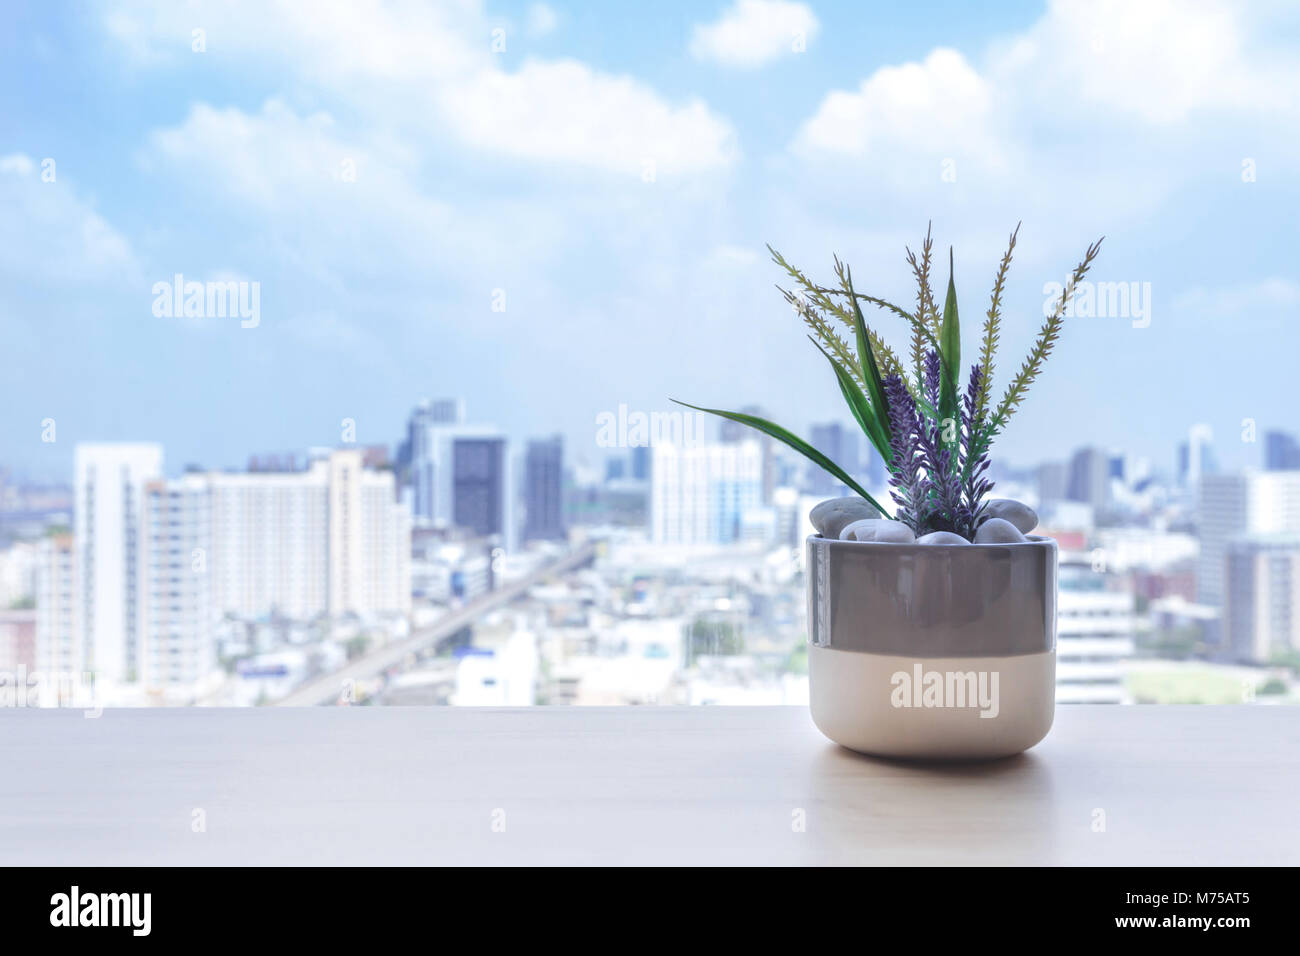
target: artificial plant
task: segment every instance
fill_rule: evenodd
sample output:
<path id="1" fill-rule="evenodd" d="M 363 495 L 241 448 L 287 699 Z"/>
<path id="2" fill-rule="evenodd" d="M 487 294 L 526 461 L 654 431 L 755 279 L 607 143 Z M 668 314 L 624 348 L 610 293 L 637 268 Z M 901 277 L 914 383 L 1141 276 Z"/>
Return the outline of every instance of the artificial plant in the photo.
<path id="1" fill-rule="evenodd" d="M 787 275 L 794 288 L 777 287 L 807 325 L 813 342 L 829 362 L 851 414 L 887 466 L 896 518 L 918 535 L 947 530 L 971 540 L 984 517 L 987 493 L 994 486 L 987 476 L 991 442 L 1006 426 L 1057 343 L 1069 301 L 1099 252 L 1101 240 L 1090 245 L 1054 303 L 1029 352 L 995 406 L 990 404 L 996 355 L 1000 339 L 1003 295 L 1020 225 L 1016 225 L 999 265 L 983 325 L 978 358 L 962 382 L 960 327 L 950 248 L 948 284 L 941 312 L 932 288 L 933 244 L 929 228 L 917 255 L 906 248 L 906 258 L 917 285 L 915 308 L 908 309 L 856 290 L 850 267 L 834 257 L 835 286 L 821 287 L 769 245 L 771 258 Z M 759 416 L 678 403 L 744 424 L 786 444 L 818 465 L 884 514 L 889 512 L 841 467 L 792 432 Z M 910 334 L 906 365 L 863 317 L 862 302 L 906 321 Z"/>

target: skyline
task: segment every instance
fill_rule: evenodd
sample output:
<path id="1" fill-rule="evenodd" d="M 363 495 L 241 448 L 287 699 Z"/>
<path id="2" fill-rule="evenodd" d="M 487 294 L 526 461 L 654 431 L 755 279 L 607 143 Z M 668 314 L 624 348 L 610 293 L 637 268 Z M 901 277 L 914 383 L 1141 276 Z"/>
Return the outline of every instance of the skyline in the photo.
<path id="1" fill-rule="evenodd" d="M 624 407 L 600 412 L 593 431 L 598 436 L 584 456 L 569 447 L 567 437 L 560 433 L 516 435 L 464 412 L 468 405 L 463 397 L 456 398 L 465 416 L 462 427 L 486 429 L 505 438 L 509 455 L 522 461 L 530 443 L 551 441 L 558 435 L 564 441 L 566 473 L 580 467 L 595 475 L 604 472 L 606 463 L 615 458 L 627 459 L 635 448 L 667 443 L 682 448 L 727 443 L 722 422 L 701 414 L 693 426 L 687 421 L 681 441 L 664 442 L 653 437 L 637 445 L 633 437 L 643 433 L 653 436 L 654 428 L 635 425 L 635 416 L 642 412 Z M 204 460 L 179 460 L 166 455 L 167 441 L 148 437 L 99 439 L 87 438 L 64 443 L 70 473 L 76 445 L 159 445 L 163 450 L 162 474 L 176 478 L 189 471 L 238 472 L 249 470 L 255 460 L 264 462 L 271 457 L 289 456 L 298 471 L 305 467 L 313 450 L 383 448 L 393 462 L 400 455 L 410 419 L 428 399 L 412 404 L 405 420 L 389 436 L 370 439 L 339 437 L 357 432 L 357 423 L 342 420 L 333 441 L 289 443 L 282 447 L 249 449 L 239 460 L 221 463 Z M 1176 481 L 1180 468 L 1180 447 L 1204 425 L 1194 422 L 1164 450 L 1136 449 L 1104 444 L 1082 444 L 1069 448 L 1060 456 L 1018 461 L 999 460 L 998 466 L 1008 472 L 1023 472 L 1051 464 L 1066 465 L 1076 453 L 1090 449 L 1145 463 L 1153 476 Z M 1296 434 L 1278 426 L 1259 425 L 1250 440 L 1242 439 L 1242 444 L 1258 450 L 1250 459 L 1234 466 L 1224 463 L 1217 434 L 1208 441 L 1216 472 L 1268 471 L 1269 439 L 1296 442 Z M 850 452 L 851 470 L 870 471 L 880 460 L 854 422 L 834 416 L 809 423 L 803 430 L 817 448 L 816 431 L 836 425 L 858 441 L 856 452 Z M 30 474 L 0 460 L 0 472 L 21 484 L 39 488 L 65 485 L 67 474 Z M 740 436 L 758 441 L 765 440 L 757 431 L 741 428 Z M 776 450 L 798 464 L 801 460 L 782 446 Z M 681 409 L 664 410 L 665 415 L 681 414 Z M 617 436 L 617 444 L 606 444 L 609 435 Z M 646 411 L 643 420 L 649 422 L 652 412 Z"/>
<path id="2" fill-rule="evenodd" d="M 958 291 L 970 349 L 1006 235 L 1022 219 L 995 390 L 1029 347 L 1047 282 L 1059 282 L 1089 241 L 1107 235 L 1096 279 L 1152 284 L 1150 324 L 1077 316 L 995 455 L 1022 467 L 1090 444 L 1148 456 L 1166 470 L 1191 424 L 1208 422 L 1224 469 L 1258 464 L 1263 452 L 1238 441 L 1242 420 L 1294 432 L 1277 401 L 1300 333 L 1292 321 L 1300 295 L 1281 235 L 1300 191 L 1296 108 L 1280 94 L 1296 85 L 1297 14 L 1265 2 L 1240 19 L 1224 4 L 1179 5 L 1170 17 L 1113 3 L 1010 4 L 995 10 L 873 11 L 865 28 L 841 3 L 783 6 L 806 36 L 802 54 L 746 23 L 742 4 L 598 13 L 559 3 L 375 7 L 366 17 L 284 3 L 254 21 L 242 6 L 136 3 L 64 17 L 33 3 L 18 4 L 6 36 L 0 131 L 0 314 L 9 360 L 0 390 L 3 463 L 35 482 L 69 475 L 76 441 L 161 441 L 173 463 L 238 468 L 253 454 L 337 442 L 340 420 L 355 420 L 358 444 L 396 444 L 409 409 L 424 395 L 465 394 L 472 420 L 497 423 L 514 441 L 561 432 L 569 459 L 600 465 L 596 416 L 619 407 L 670 411 L 669 395 L 720 408 L 756 404 L 797 430 L 841 418 L 839 395 L 778 292 L 765 241 L 818 277 L 838 252 L 875 292 L 910 303 L 903 244 L 916 245 L 932 218 L 938 247 L 955 244 Z M 175 276 L 259 283 L 261 322 L 156 317 L 154 285 Z M 57 442 L 40 441 L 45 419 L 57 422 Z M 903 330 L 879 319 L 883 333 L 897 343 Z M 933 117 L 923 130 L 912 120 L 913 107 Z"/>

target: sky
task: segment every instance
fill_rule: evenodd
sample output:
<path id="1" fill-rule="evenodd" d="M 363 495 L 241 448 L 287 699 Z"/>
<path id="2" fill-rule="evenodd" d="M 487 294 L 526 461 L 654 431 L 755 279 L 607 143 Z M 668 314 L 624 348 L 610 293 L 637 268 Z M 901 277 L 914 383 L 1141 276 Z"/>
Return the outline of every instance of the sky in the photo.
<path id="1" fill-rule="evenodd" d="M 913 290 L 904 255 L 931 223 L 944 267 L 952 246 L 966 357 L 973 357 L 996 266 L 1011 230 L 1021 222 L 992 391 L 998 395 L 1042 324 L 1046 284 L 1062 281 L 1093 239 L 1107 237 L 1090 278 L 1150 290 L 1146 315 L 1071 315 L 1057 349 L 994 450 L 1014 465 L 1061 458 L 1089 443 L 1148 459 L 1167 470 L 1190 425 L 1208 422 L 1225 466 L 1255 466 L 1267 428 L 1300 429 L 1291 391 L 1300 343 L 1296 213 L 1300 190 L 1300 15 L 1275 2 L 805 3 L 763 0 L 655 4 L 296 2 L 53 4 L 17 0 L 0 17 L 0 465 L 30 480 L 68 480 L 76 441 L 161 441 L 168 466 L 240 467 L 253 454 L 339 443 L 345 418 L 361 443 L 396 443 L 412 406 L 423 397 L 464 396 L 471 420 L 496 423 L 517 439 L 562 432 L 570 460 L 600 461 L 597 421 L 602 412 L 670 410 L 669 396 L 721 408 L 756 404 L 797 432 L 825 420 L 849 421 L 835 382 L 780 293 L 766 243 L 828 283 L 834 254 L 850 263 L 859 289 L 911 305 Z M 259 319 L 158 315 L 156 286 L 180 273 L 186 281 L 258 283 Z M 900 352 L 908 339 L 901 322 L 882 312 L 868 318 Z"/>

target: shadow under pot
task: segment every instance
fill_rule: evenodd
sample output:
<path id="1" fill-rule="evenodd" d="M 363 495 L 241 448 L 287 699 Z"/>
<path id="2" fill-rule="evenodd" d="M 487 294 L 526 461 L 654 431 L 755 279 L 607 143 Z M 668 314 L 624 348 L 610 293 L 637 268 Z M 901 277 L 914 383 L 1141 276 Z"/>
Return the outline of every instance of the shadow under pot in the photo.
<path id="1" fill-rule="evenodd" d="M 896 758 L 973 760 L 1003 757 L 1022 752 L 1044 739 L 1053 722 L 1055 697 L 1057 593 L 1057 545 L 1051 538 L 1032 537 L 1024 543 L 989 545 L 922 545 L 831 540 L 815 535 L 808 538 L 808 580 L 810 704 L 813 722 L 829 739 L 858 752 Z"/>

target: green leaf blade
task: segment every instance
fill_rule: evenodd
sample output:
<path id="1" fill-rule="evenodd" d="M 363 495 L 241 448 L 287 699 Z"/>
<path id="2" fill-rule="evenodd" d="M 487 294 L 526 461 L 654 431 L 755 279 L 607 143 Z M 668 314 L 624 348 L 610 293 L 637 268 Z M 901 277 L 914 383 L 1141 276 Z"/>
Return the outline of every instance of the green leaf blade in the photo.
<path id="1" fill-rule="evenodd" d="M 872 405 L 878 412 L 877 419 L 885 440 L 884 444 L 888 448 L 892 432 L 889 417 L 887 400 L 884 391 L 883 382 L 870 340 L 865 320 L 852 285 L 851 274 L 847 279 L 854 315 L 857 351 L 862 370 L 862 377 L 867 389 Z M 883 449 L 881 452 L 888 464 L 890 457 Z"/>
<path id="2" fill-rule="evenodd" d="M 728 419 L 753 428 L 781 442 L 813 462 L 846 485 L 884 515 L 888 514 L 885 508 L 878 502 L 840 467 L 808 443 L 782 427 L 757 416 L 697 406 L 671 398 L 675 403 L 692 409 Z"/>
<path id="3" fill-rule="evenodd" d="M 843 396 L 858 424 L 888 465 L 892 453 L 888 438 L 882 428 L 880 419 L 852 377 L 837 364 L 829 353 L 813 340 L 815 344 L 827 359 L 836 375 Z"/>
<path id="4" fill-rule="evenodd" d="M 958 379 L 961 363 L 960 329 L 953 271 L 952 254 L 950 249 L 950 274 L 940 336 L 940 354 L 942 361 L 939 413 L 942 419 L 959 421 L 958 397 L 959 393 Z"/>

